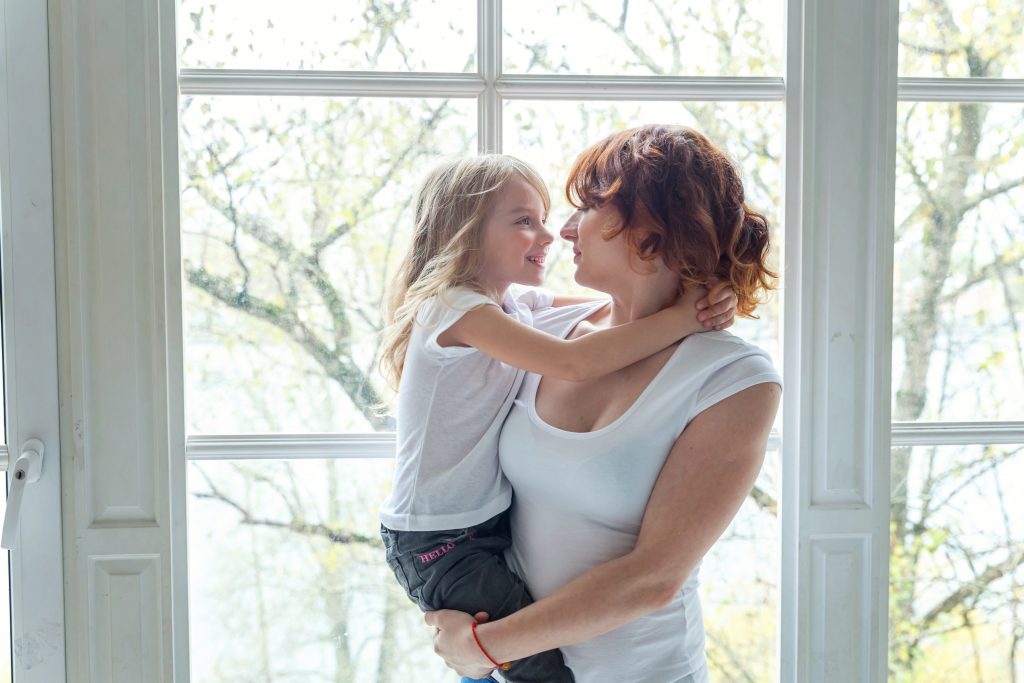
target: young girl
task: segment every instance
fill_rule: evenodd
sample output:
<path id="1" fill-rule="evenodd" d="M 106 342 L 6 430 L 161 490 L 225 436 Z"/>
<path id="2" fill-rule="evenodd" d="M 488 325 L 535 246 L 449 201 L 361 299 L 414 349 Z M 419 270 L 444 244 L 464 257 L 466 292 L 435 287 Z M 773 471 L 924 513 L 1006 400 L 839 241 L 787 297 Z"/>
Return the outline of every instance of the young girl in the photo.
<path id="1" fill-rule="evenodd" d="M 451 609 L 501 618 L 532 602 L 524 584 L 505 564 L 504 551 L 510 544 L 508 516 L 512 492 L 498 465 L 497 435 L 516 395 L 525 370 L 575 381 L 600 376 L 635 363 L 697 331 L 728 326 L 735 312 L 735 296 L 729 288 L 697 304 L 701 291 L 686 292 L 675 305 L 635 322 L 565 341 L 532 328 L 534 311 L 588 301 L 520 287 L 541 285 L 547 251 L 553 239 L 545 226 L 550 200 L 542 179 L 532 167 L 509 155 L 482 155 L 444 163 L 428 175 L 416 197 L 413 243 L 391 288 L 382 365 L 398 388 L 397 455 L 393 489 L 380 511 L 387 561 L 410 598 L 424 610 Z M 502 666 L 506 681 L 555 683 L 575 680 L 556 649 Z"/>

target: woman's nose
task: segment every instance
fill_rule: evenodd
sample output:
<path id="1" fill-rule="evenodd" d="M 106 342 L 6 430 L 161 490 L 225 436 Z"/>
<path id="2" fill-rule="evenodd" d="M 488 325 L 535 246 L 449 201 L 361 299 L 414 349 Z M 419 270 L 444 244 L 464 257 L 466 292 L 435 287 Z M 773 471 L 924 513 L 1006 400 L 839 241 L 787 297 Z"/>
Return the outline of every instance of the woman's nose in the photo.
<path id="1" fill-rule="evenodd" d="M 568 218 L 560 230 L 559 233 L 562 238 L 566 240 L 571 241 L 577 238 L 577 230 L 579 222 L 582 216 L 582 211 L 577 210 Z"/>

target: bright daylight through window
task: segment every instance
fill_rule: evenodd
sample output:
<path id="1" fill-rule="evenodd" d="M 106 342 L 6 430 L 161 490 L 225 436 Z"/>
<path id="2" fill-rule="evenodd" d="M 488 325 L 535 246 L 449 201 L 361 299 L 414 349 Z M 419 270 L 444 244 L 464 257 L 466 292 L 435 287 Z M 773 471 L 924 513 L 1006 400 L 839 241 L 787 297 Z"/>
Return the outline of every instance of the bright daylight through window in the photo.
<path id="1" fill-rule="evenodd" d="M 772 264 L 781 270 L 785 237 L 783 198 L 785 3 L 754 0 L 562 0 L 501 3 L 502 15 L 490 23 L 477 16 L 480 2 L 465 0 L 363 0 L 359 2 L 182 0 L 177 14 L 181 77 L 180 132 L 187 422 L 190 437 L 292 435 L 286 444 L 270 437 L 255 449 L 191 450 L 188 477 L 189 598 L 192 676 L 196 681 L 447 681 L 453 677 L 432 651 L 419 611 L 396 585 L 383 558 L 376 511 L 390 488 L 392 413 L 378 408 L 393 398 L 378 370 L 382 298 L 410 239 L 412 192 L 437 160 L 487 149 L 517 155 L 538 167 L 552 192 L 551 227 L 570 214 L 562 186 L 577 152 L 610 132 L 649 122 L 689 124 L 726 149 L 741 170 L 749 204 L 766 214 L 772 229 Z M 1011 681 L 1024 679 L 1024 510 L 1013 484 L 1024 479 L 1024 93 L 1020 80 L 990 86 L 983 79 L 1024 79 L 1024 4 L 1018 0 L 901 0 L 892 369 L 892 474 L 889 669 L 892 682 Z M 760 477 L 734 523 L 704 561 L 701 588 L 713 681 L 778 680 L 780 436 L 776 430 Z M 767 350 L 782 370 L 782 290 L 732 331 Z M 557 238 L 548 257 L 547 288 L 573 292 L 571 253 Z M 693 89 L 673 97 L 655 94 L 650 77 L 690 77 Z M 999 438 L 986 437 L 989 421 L 1000 421 Z M 713 98 L 701 87 L 728 81 Z M 581 75 L 605 82 L 589 90 Z M 309 446 L 326 437 L 332 451 Z"/>
<path id="2" fill-rule="evenodd" d="M 178 14 L 183 88 L 180 123 L 188 429 L 191 436 L 389 432 L 394 420 L 374 408 L 391 397 L 377 370 L 382 296 L 408 241 L 412 192 L 425 171 L 441 157 L 475 153 L 481 145 L 479 90 L 458 97 L 441 86 L 418 86 L 411 96 L 400 84 L 373 97 L 336 90 L 316 97 L 301 89 L 301 74 L 291 74 L 293 91 L 256 94 L 239 86 L 236 70 L 444 73 L 473 78 L 490 37 L 478 34 L 477 2 L 368 1 L 343 16 L 335 3 L 184 0 Z M 276 459 L 193 460 L 188 474 L 191 644 L 192 675 L 203 682 L 289 679 L 373 682 L 447 680 L 451 674 L 433 654 L 418 611 L 398 589 L 382 560 L 376 510 L 389 489 L 391 460 L 344 457 L 294 459 L 282 451 Z M 501 35 L 504 73 L 515 75 L 741 76 L 782 77 L 782 4 L 705 2 L 503 3 Z M 500 112 L 503 150 L 537 165 L 553 193 L 552 226 L 570 211 L 561 189 L 575 154 L 602 136 L 627 126 L 656 121 L 692 125 L 723 145 L 742 168 L 750 204 L 767 214 L 774 232 L 773 263 L 779 263 L 781 245 L 782 90 L 769 97 L 746 97 L 740 88 L 726 101 L 647 101 L 622 95 L 555 101 L 506 95 Z M 730 680 L 767 680 L 775 676 L 778 533 L 778 454 L 775 440 L 756 490 L 703 569 L 719 577 L 703 588 L 712 666 Z M 781 368 L 779 296 L 774 296 L 755 321 L 744 321 L 734 329 L 769 351 Z M 549 257 L 548 288 L 573 291 L 571 254 L 557 244 Z M 189 91 L 189 82 L 204 82 L 202 94 Z M 589 49 L 598 40 L 608 49 Z"/>

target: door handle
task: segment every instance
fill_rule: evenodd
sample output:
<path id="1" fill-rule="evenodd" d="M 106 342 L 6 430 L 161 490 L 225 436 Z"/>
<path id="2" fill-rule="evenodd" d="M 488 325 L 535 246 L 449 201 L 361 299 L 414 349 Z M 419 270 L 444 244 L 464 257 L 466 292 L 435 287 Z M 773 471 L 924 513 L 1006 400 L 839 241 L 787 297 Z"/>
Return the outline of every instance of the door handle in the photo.
<path id="1" fill-rule="evenodd" d="M 17 534 L 21 503 L 26 484 L 37 482 L 42 471 L 43 455 L 45 450 L 44 445 L 39 439 L 30 439 L 22 445 L 21 453 L 10 472 L 11 480 L 7 501 L 0 546 L 5 549 L 12 549 Z"/>

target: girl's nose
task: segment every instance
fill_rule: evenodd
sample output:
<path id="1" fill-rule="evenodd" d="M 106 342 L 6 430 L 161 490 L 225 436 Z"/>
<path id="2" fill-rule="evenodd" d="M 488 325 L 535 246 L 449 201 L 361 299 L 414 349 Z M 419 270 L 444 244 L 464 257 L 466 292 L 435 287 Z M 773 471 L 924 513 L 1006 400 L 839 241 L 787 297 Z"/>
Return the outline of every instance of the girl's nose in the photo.
<path id="1" fill-rule="evenodd" d="M 547 245 L 553 243 L 553 234 L 550 232 L 545 224 L 541 224 L 541 227 L 537 234 L 537 242 L 542 245 Z"/>
<path id="2" fill-rule="evenodd" d="M 570 241 L 576 238 L 578 225 L 582 217 L 582 211 L 577 210 L 568 218 L 560 230 L 559 233 L 562 238 Z"/>

